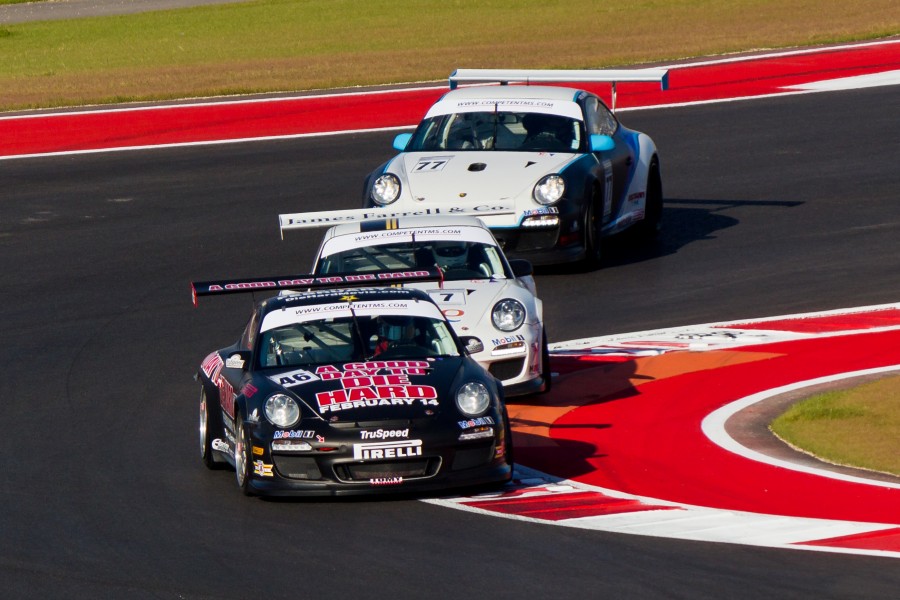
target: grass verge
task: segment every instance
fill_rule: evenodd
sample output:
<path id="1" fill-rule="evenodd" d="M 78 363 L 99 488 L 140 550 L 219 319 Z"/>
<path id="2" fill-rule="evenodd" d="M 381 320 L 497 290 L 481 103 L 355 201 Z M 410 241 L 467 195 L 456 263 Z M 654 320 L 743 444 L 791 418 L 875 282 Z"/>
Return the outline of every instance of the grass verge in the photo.
<path id="1" fill-rule="evenodd" d="M 900 476 L 900 376 L 892 376 L 845 390 L 826 392 L 796 403 L 770 425 L 770 429 L 782 440 L 825 461 L 842 465 L 859 467 Z"/>
<path id="2" fill-rule="evenodd" d="M 743 51 L 885 37 L 900 32 L 900 5 L 894 0 L 686 0 L 454 0 L 411 0 L 400 4 L 391 0 L 261 0 L 119 16 L 0 25 L 0 110 L 352 86 L 443 79 L 457 67 L 597 68 Z"/>

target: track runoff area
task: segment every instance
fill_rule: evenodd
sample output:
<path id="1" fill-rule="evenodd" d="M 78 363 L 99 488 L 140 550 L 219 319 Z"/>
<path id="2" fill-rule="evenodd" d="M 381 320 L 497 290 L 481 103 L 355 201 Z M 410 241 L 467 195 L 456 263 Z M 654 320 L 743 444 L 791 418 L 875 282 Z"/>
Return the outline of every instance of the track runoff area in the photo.
<path id="1" fill-rule="evenodd" d="M 894 479 L 836 472 L 759 449 L 765 423 L 748 417 L 783 395 L 882 374 L 900 373 L 900 303 L 742 322 L 719 323 L 568 341 L 551 345 L 556 384 L 552 393 L 537 400 L 509 402 L 518 464 L 513 483 L 498 493 L 424 500 L 435 504 L 497 516 L 589 529 L 691 540 L 874 555 L 900 558 L 899 483 Z M 39 111 L 0 117 L 0 159 L 211 144 L 410 128 L 443 92 L 444 85 L 391 90 L 59 112 Z M 618 89 L 617 105 L 623 111 L 900 84 L 900 39 L 869 43 L 733 57 L 671 65 L 667 92 L 652 84 L 629 84 Z M 588 87 L 609 98 L 609 84 Z"/>

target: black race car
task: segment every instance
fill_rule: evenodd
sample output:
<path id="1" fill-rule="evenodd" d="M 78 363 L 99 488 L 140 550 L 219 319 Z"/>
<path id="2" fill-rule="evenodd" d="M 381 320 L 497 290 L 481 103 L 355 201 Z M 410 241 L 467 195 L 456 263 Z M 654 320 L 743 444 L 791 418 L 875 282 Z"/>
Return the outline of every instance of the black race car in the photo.
<path id="1" fill-rule="evenodd" d="M 510 429 L 499 382 L 466 354 L 463 345 L 435 303 L 423 291 L 387 287 L 346 289 L 356 283 L 409 282 L 433 277 L 428 271 L 355 275 L 311 276 L 193 283 L 194 296 L 238 292 L 331 287 L 317 291 L 287 293 L 258 302 L 237 343 L 207 355 L 195 377 L 200 384 L 200 427 L 201 458 L 208 467 L 234 466 L 238 486 L 247 495 L 335 495 L 427 490 L 509 481 L 513 467 Z"/>

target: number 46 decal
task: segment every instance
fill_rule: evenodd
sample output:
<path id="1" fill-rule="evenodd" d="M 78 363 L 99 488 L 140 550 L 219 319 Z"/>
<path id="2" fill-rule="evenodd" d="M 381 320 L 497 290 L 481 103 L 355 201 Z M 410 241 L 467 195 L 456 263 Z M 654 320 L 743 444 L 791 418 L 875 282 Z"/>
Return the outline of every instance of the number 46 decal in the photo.
<path id="1" fill-rule="evenodd" d="M 452 157 L 447 157 L 433 157 L 423 158 L 418 161 L 413 169 L 414 172 L 440 172 Z"/>

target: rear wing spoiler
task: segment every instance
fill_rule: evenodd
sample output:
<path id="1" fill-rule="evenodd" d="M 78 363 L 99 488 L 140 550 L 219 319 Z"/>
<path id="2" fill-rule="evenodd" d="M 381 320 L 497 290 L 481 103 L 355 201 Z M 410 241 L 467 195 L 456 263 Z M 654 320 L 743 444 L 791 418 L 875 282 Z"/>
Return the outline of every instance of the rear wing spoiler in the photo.
<path id="1" fill-rule="evenodd" d="M 514 203 L 499 201 L 486 204 L 466 204 L 412 208 L 405 210 L 392 209 L 383 207 L 286 214 L 279 214 L 279 228 L 283 239 L 285 230 L 324 227 L 328 227 L 348 223 L 383 221 L 403 218 L 427 216 L 478 216 L 516 214 Z"/>
<path id="2" fill-rule="evenodd" d="M 374 273 L 347 273 L 319 276 L 312 274 L 291 275 L 287 276 L 191 282 L 192 301 L 194 306 L 198 306 L 198 297 L 203 296 L 290 290 L 372 286 L 382 286 L 386 287 L 406 283 L 436 281 L 443 282 L 443 273 L 436 269 L 432 270 L 393 270 Z"/>
<path id="3" fill-rule="evenodd" d="M 612 110 L 615 111 L 616 99 L 616 86 L 618 82 L 659 82 L 662 90 L 668 90 L 668 69 L 580 70 L 542 70 L 520 69 L 457 69 L 449 77 L 450 90 L 456 89 L 460 83 L 499 83 L 504 86 L 513 83 L 559 83 L 582 82 L 607 82 L 612 84 Z"/>

